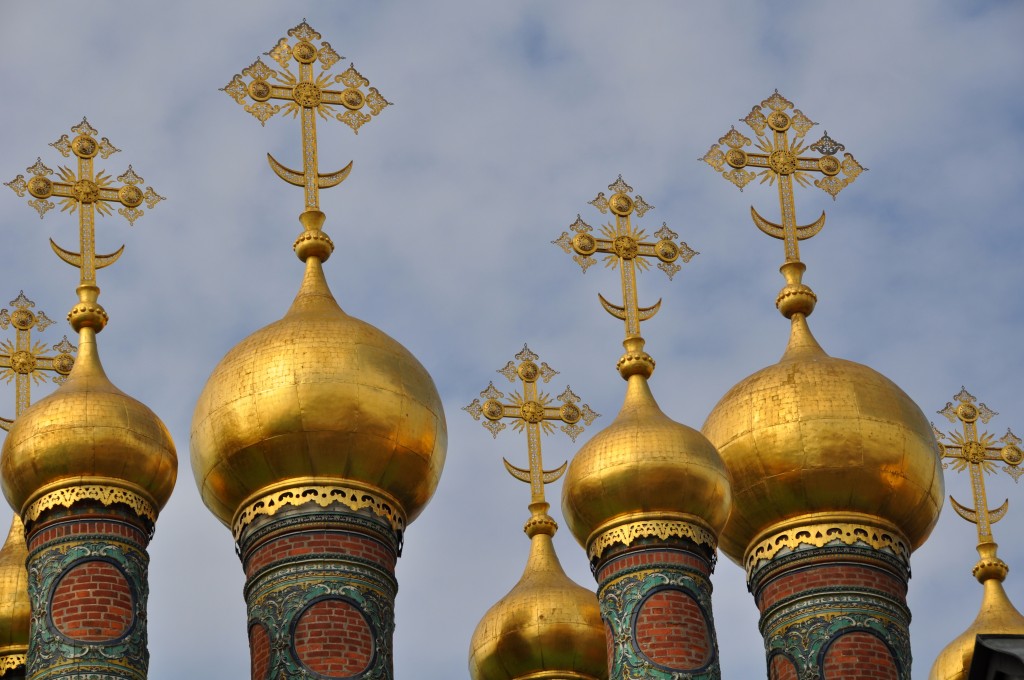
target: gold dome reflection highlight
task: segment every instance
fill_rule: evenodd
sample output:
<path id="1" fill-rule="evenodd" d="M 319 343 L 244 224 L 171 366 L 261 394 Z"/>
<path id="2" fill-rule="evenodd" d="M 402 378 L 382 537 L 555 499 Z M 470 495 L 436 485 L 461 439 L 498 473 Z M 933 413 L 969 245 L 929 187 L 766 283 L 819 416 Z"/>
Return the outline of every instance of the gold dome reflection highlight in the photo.
<path id="1" fill-rule="evenodd" d="M 16 513 L 13 518 L 9 534 L 0 552 L 0 676 L 18 665 L 24 665 L 29 639 L 30 602 L 28 596 L 28 576 L 26 567 L 27 551 L 24 535 L 24 526 Z"/>

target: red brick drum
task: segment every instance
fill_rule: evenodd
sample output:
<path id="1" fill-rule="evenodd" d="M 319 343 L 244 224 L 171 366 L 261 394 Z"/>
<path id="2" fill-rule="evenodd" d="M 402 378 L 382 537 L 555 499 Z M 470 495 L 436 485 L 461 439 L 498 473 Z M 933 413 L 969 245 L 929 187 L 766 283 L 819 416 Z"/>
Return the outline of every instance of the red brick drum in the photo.
<path id="1" fill-rule="evenodd" d="M 371 629 L 362 613 L 350 603 L 340 600 L 331 599 L 318 602 L 306 609 L 299 618 L 295 631 L 293 643 L 298 660 L 311 671 L 328 678 L 345 678 L 357 676 L 369 667 L 373 654 L 373 637 Z"/>
<path id="2" fill-rule="evenodd" d="M 639 650 L 650 659 L 659 665 L 678 670 L 696 670 L 706 665 L 711 658 L 712 650 L 705 619 L 698 603 L 687 593 L 677 590 L 662 590 L 651 595 L 643 602 L 636 623 L 635 634 Z"/>
<path id="3" fill-rule="evenodd" d="M 71 568 L 59 581 L 51 602 L 51 614 L 54 625 L 58 632 L 70 639 L 85 642 L 108 642 L 119 638 L 128 632 L 134 620 L 133 599 L 130 584 L 122 572 L 108 561 L 90 560 Z"/>

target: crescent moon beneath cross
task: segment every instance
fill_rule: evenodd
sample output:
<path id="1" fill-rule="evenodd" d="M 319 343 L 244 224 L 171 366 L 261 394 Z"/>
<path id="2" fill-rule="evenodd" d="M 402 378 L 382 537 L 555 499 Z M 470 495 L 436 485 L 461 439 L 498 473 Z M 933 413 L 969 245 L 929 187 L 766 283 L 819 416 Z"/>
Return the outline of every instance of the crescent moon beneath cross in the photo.
<path id="1" fill-rule="evenodd" d="M 778 239 L 785 239 L 785 234 L 784 227 L 765 219 L 751 206 L 751 215 L 756 226 L 764 233 Z M 806 225 L 796 226 L 796 234 L 798 240 L 804 240 L 812 237 L 821 231 L 825 223 L 826 215 L 824 210 L 820 217 L 814 222 Z"/>
<path id="2" fill-rule="evenodd" d="M 268 153 L 267 158 L 271 168 L 279 177 L 288 183 L 297 186 L 305 186 L 305 177 L 304 173 L 293 170 L 285 166 L 275 159 L 272 155 Z M 350 160 L 349 164 L 337 172 L 317 175 L 317 183 L 319 188 L 329 188 L 337 185 L 344 181 L 350 173 L 354 163 Z"/>
<path id="3" fill-rule="evenodd" d="M 55 253 L 65 262 L 75 267 L 82 268 L 83 264 L 83 259 L 81 254 L 61 248 L 50 238 L 50 244 Z M 125 245 L 122 245 L 116 252 L 104 255 L 98 254 L 94 254 L 94 265 L 97 270 L 108 266 L 114 263 L 123 253 Z"/>

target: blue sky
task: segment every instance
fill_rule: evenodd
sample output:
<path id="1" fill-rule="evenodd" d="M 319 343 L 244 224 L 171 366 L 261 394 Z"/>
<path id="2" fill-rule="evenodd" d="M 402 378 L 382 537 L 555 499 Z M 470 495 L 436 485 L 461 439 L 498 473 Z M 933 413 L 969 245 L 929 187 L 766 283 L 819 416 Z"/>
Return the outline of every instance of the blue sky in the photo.
<path id="1" fill-rule="evenodd" d="M 700 254 L 670 283 L 657 270 L 640 276 L 641 304 L 665 301 L 643 332 L 659 365 L 651 386 L 667 415 L 697 428 L 728 387 L 782 355 L 788 326 L 773 308 L 783 247 L 753 228 L 748 206 L 777 217 L 775 189 L 753 185 L 741 193 L 696 159 L 776 87 L 870 169 L 835 201 L 814 188 L 797 193 L 801 222 L 827 210 L 827 226 L 800 250 L 819 303 L 810 325 L 828 353 L 870 365 L 898 383 L 932 417 L 963 385 L 1000 414 L 988 429 L 1024 433 L 1021 268 L 1024 123 L 1024 52 L 1018 43 L 1024 10 L 1018 3 L 904 3 L 583 2 L 341 2 L 141 3 L 98 1 L 85 5 L 8 3 L 1 8 L 0 180 L 8 181 L 41 156 L 51 168 L 64 160 L 48 145 L 84 116 L 123 151 L 100 165 L 120 175 L 129 163 L 167 200 L 130 227 L 116 214 L 98 223 L 99 251 L 127 247 L 119 263 L 100 272 L 101 300 L 113 319 L 99 339 L 105 367 L 117 386 L 148 404 L 167 423 L 179 449 L 179 481 L 152 543 L 151 678 L 248 676 L 242 577 L 229 532 L 201 506 L 188 463 L 189 428 L 195 400 L 217 360 L 244 336 L 284 314 L 303 271 L 290 251 L 302 206 L 300 192 L 275 178 L 263 160 L 267 151 L 287 165 L 298 166 L 298 123 L 278 116 L 263 128 L 219 89 L 305 17 L 394 104 L 355 135 L 339 123 L 321 125 L 321 169 L 356 161 L 350 179 L 321 196 L 327 230 L 339 247 L 325 270 L 341 306 L 404 343 L 434 375 L 448 415 L 450 442 L 446 469 L 434 501 L 410 528 L 399 572 L 395 675 L 404 678 L 465 678 L 469 636 L 483 612 L 515 583 L 525 562 L 528 489 L 505 474 L 500 458 L 523 462 L 526 442 L 508 431 L 495 440 L 462 410 L 526 341 L 580 396 L 611 423 L 625 387 L 615 372 L 623 329 L 596 302 L 618 291 L 617 275 L 596 267 L 585 275 L 551 242 L 580 214 L 593 225 L 602 218 L 587 202 L 620 174 L 655 208 L 640 224 L 654 230 L 664 221 Z M 934 655 L 974 617 L 981 591 L 972 579 L 974 529 L 946 508 L 930 541 L 914 555 L 910 596 L 915 678 L 925 678 Z M 75 247 L 78 220 L 54 211 L 43 220 L 6 188 L 0 197 L 6 263 L 0 273 L 0 303 L 22 290 L 55 320 L 73 304 L 77 273 L 53 257 L 46 240 Z M 715 606 L 725 678 L 764 677 L 755 610 L 739 568 L 723 558 L 715 575 Z M 994 528 L 1011 571 L 1007 591 L 1024 605 L 1024 546 L 1014 528 L 1022 491 L 1004 474 L 990 483 L 993 505 L 1010 496 L 1010 516 Z M 563 564 L 578 583 L 593 585 L 583 552 L 564 528 L 555 539 Z M 545 439 L 545 459 L 554 467 L 577 448 L 561 434 Z M 950 476 L 947 491 L 967 502 L 966 478 Z M 0 410 L 13 412 L 13 395 L 3 393 Z M 559 521 L 559 485 L 548 490 Z M 56 343 L 64 331 L 54 326 L 43 336 Z"/>

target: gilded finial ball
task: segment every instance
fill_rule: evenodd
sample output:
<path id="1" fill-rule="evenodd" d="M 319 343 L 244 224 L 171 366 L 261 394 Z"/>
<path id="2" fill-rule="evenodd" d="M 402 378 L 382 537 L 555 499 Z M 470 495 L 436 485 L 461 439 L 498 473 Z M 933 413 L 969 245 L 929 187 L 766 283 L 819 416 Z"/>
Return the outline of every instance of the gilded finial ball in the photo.
<path id="1" fill-rule="evenodd" d="M 84 328 L 91 328 L 98 332 L 104 328 L 109 319 L 108 315 L 105 310 L 99 303 L 92 301 L 82 301 L 75 305 L 68 314 L 67 319 L 73 330 L 79 332 Z"/>
<path id="2" fill-rule="evenodd" d="M 813 312 L 817 299 L 816 295 L 811 288 L 801 283 L 791 283 L 781 289 L 776 300 L 776 306 L 785 318 L 789 318 L 798 313 L 808 316 Z"/>
<path id="3" fill-rule="evenodd" d="M 308 230 L 299 235 L 293 245 L 293 249 L 300 260 L 304 262 L 310 257 L 317 257 L 322 262 L 326 261 L 333 252 L 334 248 L 333 242 L 327 234 L 321 231 Z"/>

